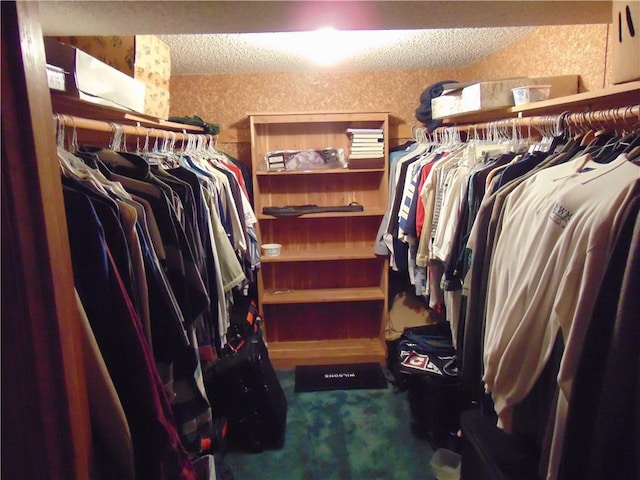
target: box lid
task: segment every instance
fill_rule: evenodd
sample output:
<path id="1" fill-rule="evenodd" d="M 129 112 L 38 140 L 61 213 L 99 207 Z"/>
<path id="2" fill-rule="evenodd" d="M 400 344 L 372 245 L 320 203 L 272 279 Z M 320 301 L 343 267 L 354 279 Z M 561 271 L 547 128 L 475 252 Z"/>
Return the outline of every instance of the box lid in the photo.
<path id="1" fill-rule="evenodd" d="M 78 49 L 61 43 L 51 39 L 45 39 L 45 51 L 47 63 L 62 69 L 71 75 L 66 75 L 65 92 L 82 100 L 116 108 L 135 111 L 140 113 L 144 113 L 145 91 L 145 84 L 135 79 Z"/>

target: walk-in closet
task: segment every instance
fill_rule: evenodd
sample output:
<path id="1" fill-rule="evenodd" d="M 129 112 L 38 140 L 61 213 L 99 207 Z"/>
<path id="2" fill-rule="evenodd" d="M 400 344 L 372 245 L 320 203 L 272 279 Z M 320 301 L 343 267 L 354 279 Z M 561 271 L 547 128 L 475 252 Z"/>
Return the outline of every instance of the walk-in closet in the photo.
<path id="1" fill-rule="evenodd" d="M 7 478 L 84 480 L 347 479 L 579 480 L 640 477 L 638 353 L 640 137 L 640 5 L 633 1 L 249 1 L 152 2 L 2 1 L 2 476 Z M 305 38 L 319 53 L 339 52 L 344 58 L 335 65 L 309 63 L 301 54 Z M 350 42 L 360 34 L 367 47 L 352 55 Z M 523 88 L 529 96 L 542 89 L 546 97 L 518 99 Z M 312 36 L 330 26 L 333 37 Z"/>

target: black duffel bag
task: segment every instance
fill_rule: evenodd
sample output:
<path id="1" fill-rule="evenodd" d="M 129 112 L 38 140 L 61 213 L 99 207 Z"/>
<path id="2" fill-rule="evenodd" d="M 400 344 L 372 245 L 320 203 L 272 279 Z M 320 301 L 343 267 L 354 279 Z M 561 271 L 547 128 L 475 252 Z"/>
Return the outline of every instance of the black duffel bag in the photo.
<path id="1" fill-rule="evenodd" d="M 456 353 L 452 343 L 451 331 L 448 322 L 441 322 L 436 324 L 409 328 L 404 331 L 398 345 L 396 371 L 397 384 L 408 393 L 413 433 L 427 436 L 435 447 L 455 448 L 455 436 L 458 429 L 461 409 L 461 397 Z"/>

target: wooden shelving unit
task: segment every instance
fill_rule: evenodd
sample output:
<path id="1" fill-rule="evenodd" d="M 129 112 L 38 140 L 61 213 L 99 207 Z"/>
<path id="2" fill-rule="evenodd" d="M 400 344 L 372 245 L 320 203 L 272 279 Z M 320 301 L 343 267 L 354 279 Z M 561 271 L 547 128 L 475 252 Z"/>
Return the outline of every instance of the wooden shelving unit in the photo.
<path id="1" fill-rule="evenodd" d="M 272 361 L 277 368 L 289 368 L 299 365 L 386 361 L 386 348 L 383 334 L 388 314 L 388 259 L 374 254 L 373 248 L 377 231 L 387 208 L 388 196 L 388 143 L 385 150 L 384 168 L 370 169 L 332 168 L 328 169 L 267 171 L 264 154 L 271 151 L 332 148 L 348 150 L 347 128 L 382 128 L 388 142 L 389 116 L 387 112 L 315 112 L 310 113 L 258 113 L 249 115 L 252 152 L 254 207 L 258 220 L 258 233 L 261 243 L 279 243 L 283 245 L 281 254 L 276 257 L 262 257 L 258 278 L 259 307 L 264 316 L 266 336 Z M 363 206 L 362 212 L 330 212 L 306 214 L 298 217 L 276 217 L 262 213 L 264 207 L 298 205 L 341 206 L 356 202 Z"/>

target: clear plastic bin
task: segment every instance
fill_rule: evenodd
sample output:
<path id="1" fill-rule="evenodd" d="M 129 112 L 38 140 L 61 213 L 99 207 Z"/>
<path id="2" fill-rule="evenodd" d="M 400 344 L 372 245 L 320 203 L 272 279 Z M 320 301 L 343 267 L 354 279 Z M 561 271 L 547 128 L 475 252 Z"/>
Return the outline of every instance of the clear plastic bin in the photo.
<path id="1" fill-rule="evenodd" d="M 549 98 L 551 89 L 551 85 L 530 85 L 514 88 L 512 89 L 514 100 L 516 106 L 529 103 L 545 100 Z"/>
<path id="2" fill-rule="evenodd" d="M 430 462 L 432 469 L 438 480 L 459 480 L 461 473 L 461 456 L 457 453 L 447 449 L 441 448 L 436 450 Z"/>

